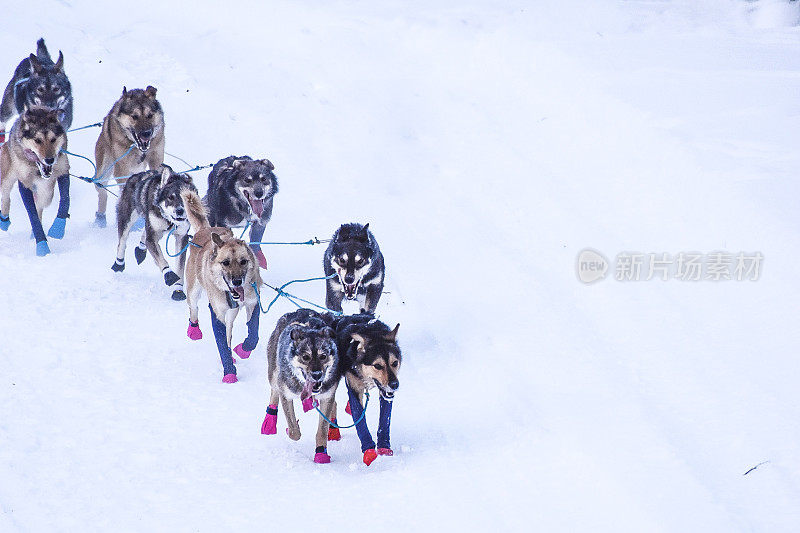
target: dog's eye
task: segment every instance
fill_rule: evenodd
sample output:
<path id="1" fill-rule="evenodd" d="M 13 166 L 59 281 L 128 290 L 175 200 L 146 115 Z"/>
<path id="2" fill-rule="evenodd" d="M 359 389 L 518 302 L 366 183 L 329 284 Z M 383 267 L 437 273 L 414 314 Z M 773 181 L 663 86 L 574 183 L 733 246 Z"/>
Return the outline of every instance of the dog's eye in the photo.
<path id="1" fill-rule="evenodd" d="M 37 91 L 38 94 L 43 94 L 45 90 L 43 86 L 39 86 L 36 91 Z"/>
<path id="2" fill-rule="evenodd" d="M 147 118 L 149 119 L 152 119 L 154 115 L 152 112 L 150 112 L 147 114 Z"/>
<path id="3" fill-rule="evenodd" d="M 35 139 L 36 144 L 42 144 L 42 140 L 38 138 Z"/>
<path id="4" fill-rule="evenodd" d="M 53 90 L 54 94 L 59 94 L 61 90 L 60 87 L 56 87 L 58 86 L 54 87 L 53 86 Z"/>
<path id="5" fill-rule="evenodd" d="M 136 113 L 131 115 L 134 120 L 139 120 L 140 116 L 138 113 Z"/>
<path id="6" fill-rule="evenodd" d="M 248 260 L 246 259 L 241 259 L 239 263 L 243 266 L 247 264 Z"/>
<path id="7" fill-rule="evenodd" d="M 245 179 L 245 182 L 249 183 L 253 180 L 251 176 L 247 176 Z"/>
<path id="8" fill-rule="evenodd" d="M 176 197 L 175 194 L 170 194 L 168 197 L 169 200 L 175 200 Z"/>
<path id="9" fill-rule="evenodd" d="M 311 356 L 307 353 L 304 353 L 301 358 L 303 360 L 301 361 L 307 362 L 311 360 Z"/>
<path id="10" fill-rule="evenodd" d="M 384 366 L 382 364 L 378 363 L 377 363 L 373 365 L 375 369 L 380 371 L 384 370 Z"/>
<path id="11" fill-rule="evenodd" d="M 399 362 L 398 361 L 394 361 L 396 362 L 393 362 L 391 366 L 394 368 L 397 368 L 399 366 Z"/>
<path id="12" fill-rule="evenodd" d="M 221 262 L 224 266 L 229 266 L 230 264 L 230 260 L 228 259 L 226 259 Z"/>

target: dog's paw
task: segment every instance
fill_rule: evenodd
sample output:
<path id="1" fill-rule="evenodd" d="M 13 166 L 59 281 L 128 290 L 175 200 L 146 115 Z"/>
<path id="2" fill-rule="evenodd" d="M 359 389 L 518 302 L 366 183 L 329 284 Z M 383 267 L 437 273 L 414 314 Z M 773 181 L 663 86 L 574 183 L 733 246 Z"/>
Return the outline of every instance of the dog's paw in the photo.
<path id="1" fill-rule="evenodd" d="M 10 226 L 10 217 L 4 217 L 0 214 L 0 230 L 4 231 L 8 231 L 8 230 Z"/>
<path id="2" fill-rule="evenodd" d="M 291 430 L 291 429 L 287 427 L 286 432 L 290 439 L 291 439 L 295 441 L 299 440 L 301 436 L 301 433 L 299 429 L 297 430 Z"/>
<path id="3" fill-rule="evenodd" d="M 222 380 L 223 384 L 224 383 L 230 384 L 238 382 L 238 380 L 236 374 L 230 373 L 232 374 L 225 374 Z"/>
<path id="4" fill-rule="evenodd" d="M 138 246 L 134 249 L 134 255 L 136 260 L 139 265 L 145 260 L 147 253 L 147 252 L 146 248 L 142 248 Z"/>
<path id="5" fill-rule="evenodd" d="M 377 453 L 375 449 L 367 449 L 363 454 L 363 461 L 365 465 L 369 466 L 377 457 Z"/>
<path id="6" fill-rule="evenodd" d="M 266 435 L 273 435 L 277 433 L 277 415 L 267 414 L 262 424 L 261 430 L 261 434 Z"/>
<path id="7" fill-rule="evenodd" d="M 65 234 L 66 219 L 64 218 L 56 217 L 54 221 L 49 230 L 47 235 L 52 238 L 59 239 L 63 238 Z"/>
<path id="8" fill-rule="evenodd" d="M 98 228 L 104 228 L 108 225 L 107 224 L 106 214 L 96 213 L 95 221 L 94 222 L 94 226 Z"/>
<path id="9" fill-rule="evenodd" d="M 176 273 L 171 270 L 167 270 L 164 274 L 164 278 L 166 286 L 170 286 L 174 284 L 179 281 L 179 277 Z"/>
<path id="10" fill-rule="evenodd" d="M 183 290 L 179 289 L 175 289 L 177 290 L 174 290 L 171 296 L 172 300 L 177 301 L 182 301 L 186 300 L 186 296 Z"/>
<path id="11" fill-rule="evenodd" d="M 314 458 L 314 462 L 318 464 L 327 464 L 331 462 L 331 457 L 325 452 L 316 452 Z"/>
<path id="12" fill-rule="evenodd" d="M 243 348 L 243 343 L 241 343 L 235 347 L 233 351 L 242 359 L 246 359 L 250 357 L 252 351 L 248 351 Z"/>
<path id="13" fill-rule="evenodd" d="M 332 426 L 330 426 L 328 430 L 328 441 L 337 441 L 341 440 L 341 434 L 340 429 Z M 336 421 L 334 418 L 333 422 L 336 423 Z"/>
<path id="14" fill-rule="evenodd" d="M 117 259 L 111 268 L 114 272 L 120 272 L 124 271 L 125 267 L 125 262 L 126 261 Z"/>
<path id="15" fill-rule="evenodd" d="M 377 448 L 377 451 L 378 455 L 387 456 L 393 456 L 393 450 L 390 448 Z"/>
<path id="16" fill-rule="evenodd" d="M 202 339 L 202 332 L 199 327 L 199 322 L 194 324 L 190 322 L 187 331 L 187 336 L 192 340 L 198 340 Z"/>

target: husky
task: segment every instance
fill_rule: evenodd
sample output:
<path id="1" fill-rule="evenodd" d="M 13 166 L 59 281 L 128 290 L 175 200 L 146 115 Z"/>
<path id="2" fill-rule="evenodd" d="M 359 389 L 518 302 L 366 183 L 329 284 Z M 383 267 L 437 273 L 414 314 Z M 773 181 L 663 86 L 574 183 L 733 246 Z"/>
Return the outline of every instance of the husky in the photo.
<path id="1" fill-rule="evenodd" d="M 187 335 L 192 340 L 202 339 L 202 333 L 199 327 L 198 301 L 203 289 L 208 296 L 212 327 L 224 370 L 223 383 L 236 383 L 237 379 L 231 347 L 233 324 L 242 306 L 246 310 L 248 334 L 245 340 L 233 349 L 233 353 L 246 360 L 257 346 L 260 308 L 259 291 L 263 283 L 255 256 L 245 242 L 235 238 L 231 230 L 223 227 L 211 227 L 201 199 L 194 190 L 183 190 L 182 196 L 190 221 L 196 232 L 190 250 L 186 273 L 187 300 L 190 317 Z"/>
<path id="2" fill-rule="evenodd" d="M 278 180 L 273 172 L 274 166 L 268 159 L 254 160 L 248 156 L 229 156 L 216 163 L 208 177 L 208 192 L 204 199 L 209 211 L 209 221 L 212 226 L 233 227 L 247 222 L 251 223 L 250 238 L 251 242 L 260 242 L 273 211 L 273 197 L 278 191 Z M 262 269 L 267 269 L 266 259 L 259 244 L 251 245 Z"/>
<path id="3" fill-rule="evenodd" d="M 177 249 L 182 250 L 188 245 L 188 234 L 190 227 L 181 193 L 185 190 L 197 191 L 191 178 L 186 174 L 174 173 L 169 166 L 163 165 L 160 171 L 152 170 L 135 174 L 129 178 L 123 187 L 117 207 L 118 242 L 116 259 L 111 268 L 116 272 L 122 272 L 125 267 L 125 254 L 128 236 L 135 221 L 140 217 L 145 218 L 145 228 L 140 242 L 135 251 L 135 255 L 138 265 L 144 261 L 148 249 L 152 255 L 154 260 L 163 273 L 166 285 L 173 287 L 172 299 L 178 301 L 186 299 L 181 281 L 186 263 L 186 253 L 181 253 L 179 259 L 178 274 L 171 270 L 161 251 L 159 241 L 169 230 L 174 230 Z"/>
<path id="4" fill-rule="evenodd" d="M 270 398 L 266 416 L 262 425 L 262 434 L 268 435 L 277 433 L 278 400 L 280 399 L 287 422 L 287 434 L 292 440 L 299 441 L 301 434 L 294 410 L 293 399 L 300 399 L 304 406 L 304 410 L 311 410 L 312 397 L 318 401 L 320 411 L 330 418 L 335 410 L 335 394 L 341 375 L 338 370 L 339 364 L 336 336 L 330 318 L 309 309 L 299 309 L 281 316 L 269 340 L 267 350 Z M 328 423 L 321 415 L 316 436 L 315 463 L 330 463 L 330 457 L 327 452 Z"/>
<path id="5" fill-rule="evenodd" d="M 44 38 L 37 40 L 37 52 L 22 60 L 17 67 L 4 92 L 0 109 L 0 124 L 9 123 L 16 115 L 20 115 L 27 109 L 34 106 L 56 111 L 58 119 L 66 131 L 71 127 L 73 116 L 73 101 L 70 82 L 64 71 L 64 62 L 63 53 L 59 51 L 58 60 L 54 63 L 45 44 Z"/>
<path id="6" fill-rule="evenodd" d="M 64 127 L 58 119 L 57 111 L 33 107 L 26 109 L 12 128 L 9 139 L 0 149 L 0 229 L 7 231 L 10 224 L 10 195 L 14 184 L 18 182 L 18 187 L 31 224 L 36 242 L 36 252 L 40 257 L 51 252 L 42 225 L 42 210 L 52 202 L 56 181 L 59 185 L 60 201 L 57 217 L 47 234 L 52 238 L 63 238 L 66 219 L 69 215 L 69 162 L 66 154 L 61 151 L 67 148 L 67 138 Z"/>
<path id="7" fill-rule="evenodd" d="M 398 324 L 392 329 L 369 314 L 360 314 L 338 318 L 336 325 L 336 335 L 339 354 L 339 369 L 345 378 L 349 399 L 348 406 L 356 426 L 356 430 L 360 440 L 364 464 L 369 465 L 379 455 L 393 455 L 390 443 L 390 427 L 392 403 L 399 386 L 398 374 L 402 363 L 402 354 L 397 342 Z M 364 393 L 373 388 L 377 388 L 379 393 L 380 413 L 377 435 L 377 452 L 375 442 L 370 434 L 363 412 L 365 407 L 363 401 Z M 334 404 L 333 412 L 334 420 L 336 408 Z"/>
<path id="8" fill-rule="evenodd" d="M 134 89 L 129 91 L 124 87 L 121 95 L 103 121 L 102 129 L 95 147 L 95 155 L 97 175 L 98 208 L 95 219 L 95 227 L 106 227 L 106 211 L 108 194 L 102 182 L 128 176 L 147 170 L 160 170 L 164 159 L 164 115 L 162 107 L 156 98 L 157 88 L 148 85 L 145 89 Z"/>
<path id="9" fill-rule="evenodd" d="M 377 242 L 369 229 L 369 224 L 350 223 L 342 225 L 334 234 L 324 256 L 323 264 L 325 275 L 329 277 L 326 286 L 326 306 L 331 310 L 342 312 L 342 299 L 358 300 L 362 312 L 374 313 L 383 290 L 385 272 L 384 259 Z"/>

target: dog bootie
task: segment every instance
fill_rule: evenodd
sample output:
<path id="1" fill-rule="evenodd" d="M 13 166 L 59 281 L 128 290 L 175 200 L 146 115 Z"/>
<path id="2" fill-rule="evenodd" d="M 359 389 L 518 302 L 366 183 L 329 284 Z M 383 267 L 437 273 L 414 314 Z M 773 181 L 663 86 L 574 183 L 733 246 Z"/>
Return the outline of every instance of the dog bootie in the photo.
<path id="1" fill-rule="evenodd" d="M 331 462 L 331 458 L 327 453 L 326 448 L 321 446 L 317 448 L 314 458 L 314 462 L 320 464 L 327 464 Z"/>
<path id="2" fill-rule="evenodd" d="M 47 241 L 41 241 L 36 243 L 36 255 L 41 257 L 47 255 L 51 252 Z"/>
<path id="3" fill-rule="evenodd" d="M 186 296 L 183 290 L 181 289 L 175 289 L 171 295 L 171 299 L 175 301 L 182 301 L 186 300 Z"/>
<path id="4" fill-rule="evenodd" d="M 351 407 L 350 406 L 350 402 L 348 401 L 345 408 L 345 412 L 350 415 L 352 415 Z"/>
<path id="5" fill-rule="evenodd" d="M 341 440 L 341 434 L 339 428 L 334 427 L 330 425 L 328 432 L 328 440 L 331 441 L 337 441 Z M 334 419 L 333 422 L 336 423 L 336 419 Z"/>
<path id="6" fill-rule="evenodd" d="M 189 326 L 187 330 L 187 336 L 192 340 L 198 340 L 202 339 L 202 332 L 199 327 L 199 322 L 194 324 L 193 325 L 190 320 Z"/>
<path id="7" fill-rule="evenodd" d="M 179 276 L 174 272 L 167 267 L 164 270 L 164 278 L 166 286 L 170 286 L 174 284 L 180 280 Z"/>
<path id="8" fill-rule="evenodd" d="M 64 218 L 55 218 L 55 219 L 48 232 L 48 236 L 52 238 L 59 239 L 63 238 L 65 233 L 66 219 Z"/>
<path id="9" fill-rule="evenodd" d="M 114 264 L 112 265 L 111 269 L 115 272 L 120 272 L 124 271 L 125 267 L 125 262 L 124 260 L 116 259 Z"/>
<path id="10" fill-rule="evenodd" d="M 104 228 L 107 226 L 107 222 L 106 215 L 103 213 L 96 213 L 95 221 L 94 222 L 94 226 L 98 228 Z"/>
<path id="11" fill-rule="evenodd" d="M 230 384 L 238 382 L 238 380 L 236 374 L 230 373 L 232 374 L 225 374 L 222 380 L 223 384 L 224 383 Z"/>
<path id="12" fill-rule="evenodd" d="M 246 359 L 250 357 L 252 351 L 248 351 L 243 348 L 243 343 L 241 343 L 235 347 L 233 351 L 242 359 Z"/>
<path id="13" fill-rule="evenodd" d="M 8 230 L 10 226 L 10 216 L 8 217 L 4 217 L 0 214 L 0 230 L 4 231 L 8 231 Z"/>
<path id="14" fill-rule="evenodd" d="M 363 461 L 365 465 L 369 466 L 377 457 L 377 453 L 375 449 L 367 449 L 363 454 Z"/>
<path id="15" fill-rule="evenodd" d="M 147 253 L 146 245 L 143 246 L 143 243 L 140 243 L 134 250 L 134 254 L 137 264 L 141 264 L 146 257 Z"/>
<path id="16" fill-rule="evenodd" d="M 393 456 L 393 450 L 389 448 L 378 448 L 377 451 L 378 455 L 387 456 Z"/>
<path id="17" fill-rule="evenodd" d="M 261 250 L 257 250 L 254 254 L 256 257 L 260 268 L 267 269 L 267 261 L 262 251 Z"/>
<path id="18" fill-rule="evenodd" d="M 309 397 L 303 400 L 302 401 L 302 407 L 304 412 L 307 412 L 313 409 L 318 403 L 317 401 L 312 398 L 314 397 Z"/>
<path id="19" fill-rule="evenodd" d="M 267 413 L 261 427 L 261 433 L 264 435 L 273 435 L 277 433 L 277 416 L 278 410 L 277 405 L 269 405 L 267 409 Z"/>

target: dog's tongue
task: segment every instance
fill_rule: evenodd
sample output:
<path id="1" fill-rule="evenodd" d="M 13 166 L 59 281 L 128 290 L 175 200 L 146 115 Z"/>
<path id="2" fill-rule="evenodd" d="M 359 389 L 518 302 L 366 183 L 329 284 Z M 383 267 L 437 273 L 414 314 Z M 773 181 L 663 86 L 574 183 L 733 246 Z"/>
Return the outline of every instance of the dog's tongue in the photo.
<path id="1" fill-rule="evenodd" d="M 240 299 L 244 299 L 244 287 L 236 287 L 233 289 L 240 298 Z"/>
<path id="2" fill-rule="evenodd" d="M 310 380 L 306 380 L 306 381 L 300 395 L 301 402 L 311 397 L 312 393 L 312 389 L 315 383 L 314 381 Z"/>
<path id="3" fill-rule="evenodd" d="M 38 162 L 38 158 L 36 154 L 31 150 L 26 148 L 23 152 L 27 160 L 31 162 Z"/>
<path id="4" fill-rule="evenodd" d="M 263 213 L 264 209 L 264 203 L 263 199 L 257 199 L 250 197 L 248 197 L 249 202 L 251 207 L 253 211 L 256 216 L 261 217 Z"/>

